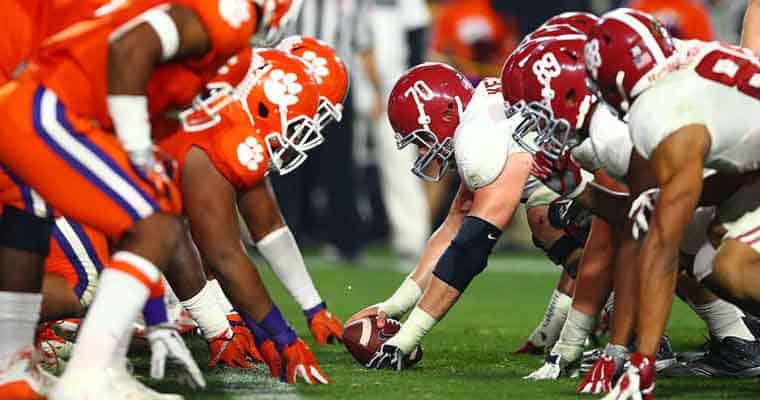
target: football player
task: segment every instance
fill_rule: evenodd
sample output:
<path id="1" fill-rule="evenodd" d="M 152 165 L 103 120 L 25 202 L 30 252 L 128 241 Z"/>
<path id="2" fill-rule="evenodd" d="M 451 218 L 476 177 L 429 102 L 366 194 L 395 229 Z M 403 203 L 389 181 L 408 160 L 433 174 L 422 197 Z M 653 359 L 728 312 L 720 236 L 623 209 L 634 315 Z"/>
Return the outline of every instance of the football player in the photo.
<path id="1" fill-rule="evenodd" d="M 247 325 L 253 330 L 255 338 L 263 353 L 268 353 L 265 347 L 276 347 L 276 352 L 282 355 L 284 373 L 282 378 L 293 384 L 299 375 L 308 383 L 328 383 L 328 378 L 320 369 L 309 349 L 298 337 L 272 302 L 250 258 L 240 244 L 240 233 L 235 204 L 252 232 L 258 216 L 262 216 L 261 191 L 272 197 L 265 178 L 271 165 L 277 173 L 287 173 L 304 161 L 307 149 L 317 145 L 320 140 L 316 119 L 320 92 L 308 64 L 279 50 L 246 50 L 221 70 L 221 76 L 213 78 L 207 86 L 210 93 L 192 108 L 181 113 L 182 130 L 172 135 L 160 144 L 179 160 L 183 199 L 193 238 L 203 259 L 214 274 Z M 317 333 L 325 342 L 329 336 L 340 336 L 340 323 L 325 310 L 323 305 L 317 304 L 319 308 L 312 317 L 326 320 L 310 326 L 325 330 Z M 262 353 L 274 376 L 280 376 L 279 360 Z M 215 301 L 208 293 L 201 293 L 197 301 Z M 245 74 L 234 89 L 229 82 L 236 81 L 240 70 Z M 275 215 L 280 213 L 272 196 Z"/>
<path id="2" fill-rule="evenodd" d="M 539 152 L 533 174 L 558 192 L 574 190 L 579 183 L 580 174 L 575 158 L 590 171 L 601 169 L 622 182 L 627 182 L 632 145 L 627 135 L 628 127 L 592 99 L 590 104 L 584 104 L 591 95 L 585 84 L 585 72 L 580 62 L 583 42 L 559 38 L 548 42 L 526 54 L 515 54 L 523 61 L 521 69 L 509 71 L 506 93 L 516 94 L 529 104 L 523 104 L 523 114 L 529 118 L 515 133 L 515 138 L 520 144 L 540 120 L 541 136 L 558 140 L 550 143 L 550 148 L 560 143 L 571 143 L 573 158 L 562 159 L 555 153 Z M 579 358 L 584 342 L 593 329 L 594 317 L 604 303 L 609 289 L 597 296 L 588 296 L 585 290 L 576 290 L 572 311 L 558 342 L 544 367 L 529 376 L 535 379 L 555 379 L 563 367 Z M 740 310 L 707 292 L 696 292 L 692 289 L 686 294 L 693 308 L 708 324 L 712 335 L 720 341 L 722 355 L 737 351 L 730 346 L 735 342 L 747 342 L 745 349 L 751 349 L 756 340 L 746 325 Z M 600 211 L 600 205 L 588 200 L 592 186 L 588 186 L 576 200 L 598 212 L 618 229 L 625 216 L 613 211 L 623 209 L 618 204 Z M 584 287 L 585 280 L 584 267 L 586 256 L 598 253 L 591 246 L 601 246 L 610 250 L 609 241 L 594 241 L 594 229 L 584 253 L 584 261 L 581 265 L 577 287 Z M 621 347 L 608 346 L 609 354 L 622 347 L 617 353 L 627 353 L 625 345 L 629 339 L 617 339 L 621 332 L 631 332 L 618 322 L 624 318 L 615 318 L 610 343 L 622 343 Z M 682 252 L 693 256 L 705 241 L 704 232 L 699 239 L 685 241 Z M 709 208 L 705 218 L 698 219 L 703 223 L 690 228 L 694 232 L 703 231 L 713 214 Z M 542 71 L 551 66 L 556 73 L 547 82 Z M 626 288 L 618 284 L 630 281 L 619 279 L 615 281 L 616 293 L 622 294 Z M 602 268 L 610 265 L 611 257 L 600 257 Z M 516 88 L 514 76 L 523 76 Z M 752 360 L 750 371 L 757 365 L 757 358 Z M 591 314 L 579 311 L 590 306 Z M 577 138 L 591 137 L 581 144 Z M 583 383 L 578 391 L 589 391 Z M 551 172 L 559 163 L 564 167 Z M 587 307 L 578 307 L 587 302 Z M 590 324 L 578 323 L 585 320 Z M 733 339 L 723 341 L 727 336 Z M 607 385 L 611 382 L 608 374 Z"/>
<path id="3" fill-rule="evenodd" d="M 637 154 L 648 169 L 634 171 L 638 176 L 653 179 L 659 190 L 648 230 L 640 249 L 640 300 L 638 314 L 637 352 L 631 355 L 629 367 L 608 399 L 653 398 L 655 376 L 653 356 L 658 343 L 653 338 L 662 334 L 670 310 L 677 272 L 678 245 L 693 214 L 703 188 L 703 168 L 712 168 L 723 174 L 738 174 L 757 170 L 756 116 L 760 108 L 753 82 L 760 73 L 760 66 L 754 56 L 740 48 L 724 46 L 716 43 L 694 42 L 682 49 L 677 49 L 668 33 L 649 15 L 624 9 L 606 14 L 593 29 L 586 44 L 584 59 L 589 76 L 600 96 L 620 113 L 628 113 L 631 137 Z M 751 311 L 756 311 L 759 294 L 756 283 L 760 277 L 757 266 L 760 259 L 756 245 L 757 210 L 751 205 L 734 220 L 725 224 L 725 231 L 714 259 L 712 276 L 725 298 Z"/>
<path id="4" fill-rule="evenodd" d="M 144 91 L 148 78 L 157 65 L 179 57 L 201 71 L 244 47 L 251 33 L 279 27 L 280 21 L 271 17 L 281 4 L 264 7 L 261 0 L 254 4 L 242 0 L 237 2 L 224 2 L 222 8 L 207 2 L 187 2 L 180 5 L 164 2 L 127 3 L 96 19 L 85 22 L 49 39 L 18 79 L 3 90 L 0 106 L 9 117 L 0 132 L 7 139 L 0 158 L 9 170 L 37 191 L 58 210 L 107 234 L 121 247 L 103 274 L 98 293 L 79 335 L 79 343 L 61 380 L 50 395 L 51 399 L 80 398 L 87 395 L 113 398 L 146 396 L 133 385 L 116 384 L 131 379 L 123 368 L 109 368 L 120 339 L 128 338 L 129 328 L 152 288 L 160 284 L 158 266 L 164 266 L 174 249 L 180 226 L 170 215 L 178 210 L 177 192 L 155 167 Z M 26 233 L 27 243 L 41 243 L 44 233 L 32 238 Z M 202 386 L 202 377 L 196 372 L 195 381 Z"/>
<path id="5" fill-rule="evenodd" d="M 529 207 L 544 206 L 542 212 L 535 213 L 536 220 L 546 220 L 546 207 L 553 198 L 550 193 L 548 201 L 536 204 L 530 199 L 538 194 L 539 183 L 528 179 L 532 157 L 501 132 L 514 129 L 514 120 L 504 116 L 500 81 L 495 78 L 484 79 L 475 90 L 459 72 L 445 65 L 433 63 L 420 65 L 409 70 L 396 84 L 389 100 L 389 118 L 396 132 L 399 148 L 412 144 L 420 146 L 420 155 L 413 168 L 413 173 L 427 180 L 438 180 L 454 163 L 463 182 L 444 222 L 431 238 L 415 270 L 388 300 L 365 309 L 353 316 L 353 320 L 377 314 L 382 325 L 386 316 L 399 317 L 414 308 L 400 332 L 382 346 L 367 367 L 404 369 L 404 359 L 418 344 L 420 339 L 449 309 L 475 276 L 484 269 L 491 250 L 520 201 L 527 201 Z M 566 234 L 545 224 L 540 229 L 532 228 L 538 240 L 544 243 L 546 249 L 557 249 L 553 245 Z M 564 252 L 564 258 L 577 251 L 581 245 Z"/>

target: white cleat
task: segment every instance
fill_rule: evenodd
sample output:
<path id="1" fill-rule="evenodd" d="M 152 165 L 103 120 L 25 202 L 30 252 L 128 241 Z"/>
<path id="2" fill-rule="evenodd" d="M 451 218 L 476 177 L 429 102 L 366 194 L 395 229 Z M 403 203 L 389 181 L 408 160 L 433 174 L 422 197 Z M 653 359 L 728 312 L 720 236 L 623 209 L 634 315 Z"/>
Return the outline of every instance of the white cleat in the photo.
<path id="1" fill-rule="evenodd" d="M 124 368 L 110 368 L 108 371 L 110 378 L 111 376 L 113 386 L 118 390 L 130 391 L 139 393 L 141 396 L 134 399 L 147 400 L 184 400 L 183 396 L 176 394 L 170 394 L 160 393 L 145 385 L 139 381 Z"/>
<path id="2" fill-rule="evenodd" d="M 33 347 L 28 347 L 21 350 L 15 354 L 5 369 L 0 369 L 0 399 L 7 400 L 40 400 L 45 399 L 45 395 L 50 387 L 55 384 L 55 377 L 42 371 L 39 367 L 35 356 L 33 358 Z"/>

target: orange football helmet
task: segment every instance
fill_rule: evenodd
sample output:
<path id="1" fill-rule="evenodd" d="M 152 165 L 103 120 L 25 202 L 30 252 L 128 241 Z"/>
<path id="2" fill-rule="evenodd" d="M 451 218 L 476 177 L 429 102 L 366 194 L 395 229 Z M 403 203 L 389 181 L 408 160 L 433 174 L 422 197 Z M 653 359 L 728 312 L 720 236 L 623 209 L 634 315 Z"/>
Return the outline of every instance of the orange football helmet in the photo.
<path id="1" fill-rule="evenodd" d="M 321 41 L 311 37 L 299 36 L 293 36 L 283 39 L 277 48 L 302 59 L 308 64 L 319 86 L 320 96 L 320 101 L 316 119 L 321 131 L 333 121 L 340 122 L 342 118 L 343 103 L 349 88 L 349 77 L 348 70 L 333 48 Z"/>
<path id="2" fill-rule="evenodd" d="M 249 74 L 236 88 L 236 96 L 242 103 L 257 129 L 263 129 L 267 148 L 270 155 L 271 165 L 282 175 L 289 173 L 302 164 L 307 158 L 306 151 L 319 133 L 319 129 L 314 120 L 319 101 L 319 92 L 317 83 L 304 62 L 295 57 L 275 49 L 256 49 L 253 53 L 252 67 Z"/>
<path id="3" fill-rule="evenodd" d="M 270 46 L 279 41 L 287 28 L 288 24 L 296 20 L 300 12 L 303 0 L 253 0 L 253 3 L 258 6 L 262 14 L 260 21 L 261 21 L 253 40 L 255 44 L 265 46 Z"/>

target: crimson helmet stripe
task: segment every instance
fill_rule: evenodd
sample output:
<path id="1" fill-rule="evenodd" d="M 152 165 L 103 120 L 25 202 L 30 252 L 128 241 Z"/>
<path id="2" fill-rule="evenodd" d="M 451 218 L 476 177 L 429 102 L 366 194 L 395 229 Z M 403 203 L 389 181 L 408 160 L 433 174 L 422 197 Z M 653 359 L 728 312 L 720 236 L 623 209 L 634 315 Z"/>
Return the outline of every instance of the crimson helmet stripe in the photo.
<path id="1" fill-rule="evenodd" d="M 578 34 L 565 34 L 567 35 L 562 35 L 545 37 L 541 37 L 531 40 L 530 43 L 539 44 L 545 42 L 551 42 L 557 40 L 581 40 L 585 41 L 588 37 L 586 35 Z M 532 49 L 530 53 L 529 51 L 519 62 L 518 60 L 518 67 L 523 68 L 527 60 L 532 53 Z M 527 46 L 529 44 L 524 42 L 523 46 Z"/>
<path id="2" fill-rule="evenodd" d="M 608 15 L 608 18 L 616 20 L 626 25 L 635 31 L 636 33 L 642 40 L 655 59 L 658 65 L 666 61 L 666 56 L 651 32 L 642 22 L 625 12 L 613 12 Z"/>

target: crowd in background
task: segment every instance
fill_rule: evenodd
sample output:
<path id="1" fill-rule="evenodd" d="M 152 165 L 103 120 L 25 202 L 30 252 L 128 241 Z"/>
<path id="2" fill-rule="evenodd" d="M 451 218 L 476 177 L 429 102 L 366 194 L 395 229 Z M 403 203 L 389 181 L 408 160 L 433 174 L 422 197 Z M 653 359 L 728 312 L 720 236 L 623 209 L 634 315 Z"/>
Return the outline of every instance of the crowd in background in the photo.
<path id="1" fill-rule="evenodd" d="M 415 157 L 414 149 L 397 150 L 393 133 L 385 113 L 386 100 L 397 78 L 406 68 L 424 61 L 442 61 L 457 67 L 475 84 L 485 76 L 499 76 L 502 61 L 520 41 L 524 33 L 532 31 L 550 17 L 562 11 L 590 11 L 598 14 L 615 7 L 626 6 L 641 9 L 655 15 L 679 38 L 737 42 L 746 1 L 740 0 L 352 0 L 312 0 L 305 3 L 293 32 L 316 36 L 335 46 L 351 70 L 352 86 L 343 111 L 343 122 L 325 134 L 328 139 L 297 172 L 273 179 L 285 218 L 302 246 L 315 248 L 333 259 L 360 264 L 365 251 L 372 243 L 388 243 L 399 259 L 398 268 L 411 268 L 431 232 L 441 221 L 458 186 L 455 173 L 438 183 L 426 183 L 409 172 Z M 502 248 L 530 249 L 532 244 L 523 218 L 515 218 L 502 243 Z"/>

